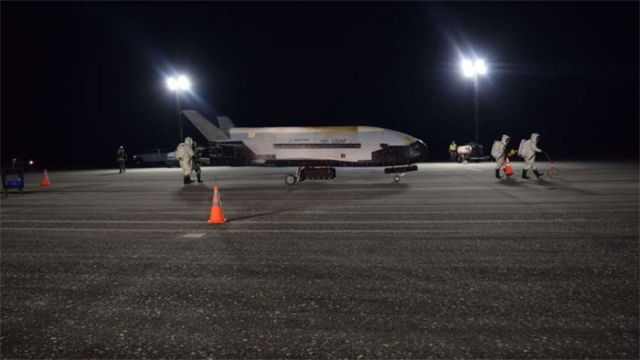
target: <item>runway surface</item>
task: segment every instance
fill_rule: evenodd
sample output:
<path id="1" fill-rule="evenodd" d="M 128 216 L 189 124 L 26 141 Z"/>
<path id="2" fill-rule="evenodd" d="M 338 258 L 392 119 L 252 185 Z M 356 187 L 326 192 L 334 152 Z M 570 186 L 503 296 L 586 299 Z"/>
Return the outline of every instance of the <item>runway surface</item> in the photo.
<path id="1" fill-rule="evenodd" d="M 178 169 L 132 169 L 121 175 L 115 170 L 49 172 L 52 187 L 39 187 L 40 173 L 29 175 L 26 193 L 1 199 L 1 358 L 606 358 L 638 358 L 639 288 L 638 163 L 559 163 L 560 174 L 540 181 L 520 179 L 521 163 L 515 163 L 517 179 L 495 180 L 491 164 L 423 164 L 396 184 L 379 169 L 338 169 L 338 178 L 331 181 L 306 181 L 289 187 L 283 183 L 287 168 L 204 168 L 205 184 L 182 185 Z M 213 176 L 217 177 L 228 224 L 208 225 Z"/>

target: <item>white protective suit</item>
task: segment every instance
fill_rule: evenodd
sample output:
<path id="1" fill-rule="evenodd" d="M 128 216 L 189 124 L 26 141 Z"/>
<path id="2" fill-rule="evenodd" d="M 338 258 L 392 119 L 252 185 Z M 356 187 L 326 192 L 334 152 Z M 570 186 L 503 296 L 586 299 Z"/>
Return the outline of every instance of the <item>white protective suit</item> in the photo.
<path id="1" fill-rule="evenodd" d="M 537 146 L 539 135 L 538 133 L 532 133 L 531 138 L 523 143 L 521 154 L 523 158 L 525 163 L 524 170 L 532 170 L 537 171 L 535 164 L 535 158 L 536 154 L 543 151 L 539 148 Z"/>
<path id="2" fill-rule="evenodd" d="M 496 160 L 496 169 L 500 169 L 503 167 L 507 157 L 506 148 L 510 140 L 509 136 L 503 133 L 501 140 L 495 142 L 492 148 L 492 155 Z"/>
<path id="3" fill-rule="evenodd" d="M 462 146 L 458 146 L 457 150 L 458 158 L 462 161 L 467 161 L 469 158 L 471 154 L 471 146 L 469 145 L 460 145 Z"/>
<path id="4" fill-rule="evenodd" d="M 179 144 L 176 150 L 175 156 L 178 159 L 184 175 L 185 177 L 190 175 L 193 169 L 192 162 L 192 158 L 194 154 L 192 143 L 192 139 L 190 137 L 186 137 L 184 143 Z"/>

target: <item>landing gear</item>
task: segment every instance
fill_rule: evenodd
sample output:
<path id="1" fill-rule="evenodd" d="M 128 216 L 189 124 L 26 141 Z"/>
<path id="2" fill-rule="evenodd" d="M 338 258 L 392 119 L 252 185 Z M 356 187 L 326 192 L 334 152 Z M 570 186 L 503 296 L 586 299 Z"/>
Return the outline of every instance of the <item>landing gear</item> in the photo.
<path id="1" fill-rule="evenodd" d="M 394 173 L 398 174 L 393 177 L 394 184 L 395 183 L 399 183 L 402 177 L 404 177 L 405 173 L 408 172 L 417 171 L 418 169 L 417 165 L 413 164 L 415 165 L 409 165 L 397 167 L 385 168 L 384 170 L 385 174 Z"/>
<path id="2" fill-rule="evenodd" d="M 399 183 L 401 180 L 405 175 L 405 173 L 400 173 L 396 175 L 393 178 L 393 182 L 395 183 Z"/>
<path id="3" fill-rule="evenodd" d="M 288 185 L 293 185 L 297 182 L 298 178 L 297 179 L 296 175 L 291 174 L 287 174 L 285 177 L 285 183 Z"/>
<path id="4" fill-rule="evenodd" d="M 336 178 L 336 169 L 331 167 L 300 167 L 294 176 L 294 174 L 287 174 L 285 177 L 285 183 L 288 185 L 293 185 L 297 182 L 301 182 L 307 179 L 318 180 L 328 180 Z"/>
<path id="5" fill-rule="evenodd" d="M 404 176 L 404 173 L 409 172 L 416 171 L 418 170 L 418 166 L 414 164 L 415 165 L 410 165 L 397 167 L 385 168 L 384 170 L 385 174 L 394 173 L 399 173 L 403 174 L 400 176 Z"/>

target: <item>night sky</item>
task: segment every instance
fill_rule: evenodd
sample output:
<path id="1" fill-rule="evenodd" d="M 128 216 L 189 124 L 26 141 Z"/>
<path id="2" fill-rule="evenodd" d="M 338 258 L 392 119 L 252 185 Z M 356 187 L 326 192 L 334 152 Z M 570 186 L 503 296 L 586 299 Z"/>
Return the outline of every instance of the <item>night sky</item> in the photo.
<path id="1" fill-rule="evenodd" d="M 196 109 L 211 119 L 226 114 L 239 126 L 373 125 L 398 130 L 422 139 L 431 147 L 431 160 L 443 159 L 452 138 L 460 144 L 473 139 L 473 82 L 460 76 L 460 54 L 478 54 L 489 63 L 489 75 L 480 80 L 481 142 L 487 147 L 503 133 L 510 134 L 516 143 L 534 131 L 542 133 L 540 147 L 558 159 L 620 159 L 638 156 L 639 90 L 639 2 L 611 3 L 542 2 L 524 3 L 185 3 L 2 3 L 1 66 L 1 122 L 2 158 L 35 158 L 40 164 L 52 166 L 113 166 L 117 146 L 124 145 L 130 154 L 152 147 L 175 148 L 179 140 L 175 96 L 164 87 L 165 76 L 180 72 L 188 73 L 194 83 L 193 93 L 183 97 L 183 108 Z M 196 135 L 196 129 L 185 125 L 186 134 Z"/>

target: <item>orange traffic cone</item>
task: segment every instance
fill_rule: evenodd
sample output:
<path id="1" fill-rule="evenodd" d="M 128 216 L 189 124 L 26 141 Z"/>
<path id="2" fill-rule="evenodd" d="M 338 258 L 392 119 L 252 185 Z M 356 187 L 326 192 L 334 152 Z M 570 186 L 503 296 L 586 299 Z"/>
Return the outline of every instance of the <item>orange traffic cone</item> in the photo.
<path id="1" fill-rule="evenodd" d="M 45 168 L 44 172 L 44 176 L 42 180 L 41 181 L 41 186 L 46 186 L 47 188 L 51 184 L 49 179 L 47 170 Z"/>
<path id="2" fill-rule="evenodd" d="M 506 159 L 506 164 L 504 170 L 506 175 L 509 176 L 513 175 L 513 170 L 508 157 Z"/>
<path id="3" fill-rule="evenodd" d="M 214 185 L 214 192 L 212 201 L 212 205 L 210 215 L 208 222 L 210 224 L 223 224 L 227 222 L 224 216 L 222 205 L 220 198 L 220 196 L 217 185 Z"/>

